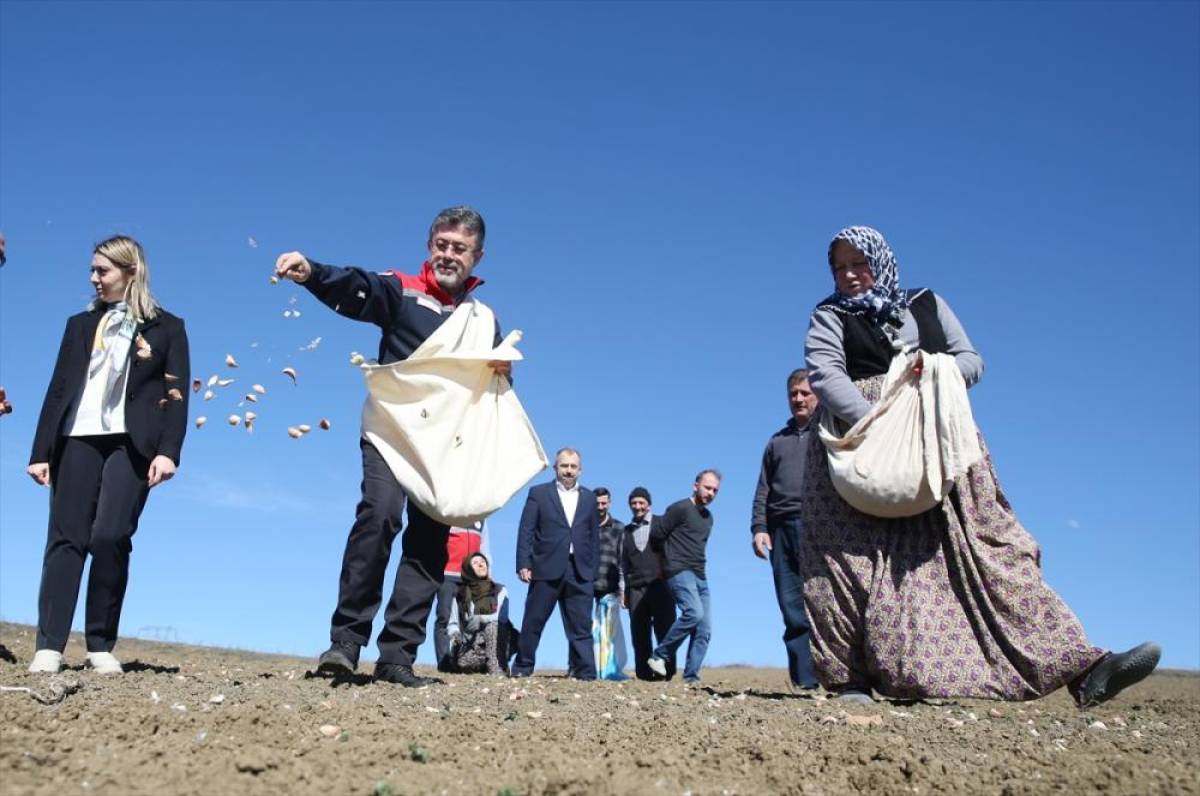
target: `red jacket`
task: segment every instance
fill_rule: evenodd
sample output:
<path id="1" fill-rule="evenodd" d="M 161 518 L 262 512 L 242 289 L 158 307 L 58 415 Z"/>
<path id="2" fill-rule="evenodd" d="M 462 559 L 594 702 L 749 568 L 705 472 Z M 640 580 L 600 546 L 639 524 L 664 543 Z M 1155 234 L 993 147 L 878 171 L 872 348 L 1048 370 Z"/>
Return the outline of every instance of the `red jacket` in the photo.
<path id="1" fill-rule="evenodd" d="M 483 523 L 478 523 L 476 527 L 470 528 L 451 527 L 447 543 L 448 558 L 444 573 L 448 576 L 460 577 L 463 565 L 466 559 L 475 553 L 483 552 L 487 556 L 485 537 L 486 529 Z"/>

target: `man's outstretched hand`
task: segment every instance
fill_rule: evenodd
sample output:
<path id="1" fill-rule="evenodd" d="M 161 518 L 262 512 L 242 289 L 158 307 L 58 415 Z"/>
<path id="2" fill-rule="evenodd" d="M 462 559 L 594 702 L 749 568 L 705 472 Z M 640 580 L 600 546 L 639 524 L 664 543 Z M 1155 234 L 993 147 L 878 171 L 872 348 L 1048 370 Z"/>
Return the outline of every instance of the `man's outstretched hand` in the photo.
<path id="1" fill-rule="evenodd" d="M 305 256 L 301 252 L 294 251 L 282 254 L 277 259 L 274 272 L 276 277 L 289 279 L 297 283 L 303 283 L 311 276 L 312 266 Z"/>

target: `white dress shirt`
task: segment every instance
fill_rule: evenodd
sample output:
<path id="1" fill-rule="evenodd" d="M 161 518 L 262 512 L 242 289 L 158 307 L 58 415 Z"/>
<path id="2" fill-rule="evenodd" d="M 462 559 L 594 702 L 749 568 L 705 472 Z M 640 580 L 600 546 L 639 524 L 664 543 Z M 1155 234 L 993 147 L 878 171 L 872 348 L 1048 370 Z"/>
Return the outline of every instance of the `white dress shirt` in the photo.
<path id="1" fill-rule="evenodd" d="M 556 479 L 557 492 L 567 519 L 568 525 L 572 527 L 578 505 L 579 493 L 578 481 L 572 488 L 565 487 L 560 481 Z M 572 542 L 569 549 L 569 554 L 573 554 L 574 551 Z"/>
<path id="2" fill-rule="evenodd" d="M 578 503 L 579 495 L 579 487 L 577 482 L 573 487 L 567 489 L 561 482 L 556 480 L 557 492 L 561 502 L 567 519 L 568 525 L 573 525 Z"/>

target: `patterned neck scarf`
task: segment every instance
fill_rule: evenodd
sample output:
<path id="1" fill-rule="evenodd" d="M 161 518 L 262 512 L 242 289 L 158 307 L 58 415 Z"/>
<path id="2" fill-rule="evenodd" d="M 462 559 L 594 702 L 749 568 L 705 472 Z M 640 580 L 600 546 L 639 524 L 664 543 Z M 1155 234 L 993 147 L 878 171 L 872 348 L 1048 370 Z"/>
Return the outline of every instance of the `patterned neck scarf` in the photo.
<path id="1" fill-rule="evenodd" d="M 138 322 L 129 314 L 125 301 L 109 305 L 106 313 L 99 323 L 89 362 L 88 379 L 96 378 L 107 362 L 109 366 L 103 398 L 101 417 L 101 426 L 107 431 L 111 426 L 112 415 L 121 401 L 121 379 L 130 358 L 130 349 Z"/>
<path id="2" fill-rule="evenodd" d="M 909 303 L 909 296 L 899 288 L 898 269 L 894 253 L 880 232 L 868 226 L 853 226 L 841 230 L 831 241 L 828 252 L 829 263 L 833 267 L 835 246 L 842 240 L 863 253 L 868 260 L 875 283 L 871 289 L 856 297 L 847 297 L 836 291 L 822 302 L 822 306 L 831 306 L 837 311 L 852 315 L 863 316 L 878 326 L 889 325 L 897 328 L 902 325 L 904 313 Z"/>

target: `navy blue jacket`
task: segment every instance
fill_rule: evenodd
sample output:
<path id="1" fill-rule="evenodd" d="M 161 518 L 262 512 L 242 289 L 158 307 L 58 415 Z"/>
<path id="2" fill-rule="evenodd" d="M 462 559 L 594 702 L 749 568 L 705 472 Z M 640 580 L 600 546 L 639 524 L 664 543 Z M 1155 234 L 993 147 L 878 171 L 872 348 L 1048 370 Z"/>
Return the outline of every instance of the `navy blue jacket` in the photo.
<path id="1" fill-rule="evenodd" d="M 148 460 L 163 454 L 179 465 L 187 424 L 190 372 L 189 346 L 183 320 L 161 309 L 155 318 L 137 325 L 136 335 L 142 335 L 152 353 L 146 360 L 136 356 L 137 346 L 130 346 L 124 413 L 126 431 L 135 449 Z M 84 389 L 93 339 L 105 312 L 100 306 L 68 318 L 54 369 L 40 413 L 29 463 L 50 463 L 54 474 L 57 456 L 61 452 L 64 427 Z M 178 389 L 176 400 L 168 397 L 170 389 Z"/>
<path id="2" fill-rule="evenodd" d="M 555 481 L 531 487 L 519 524 L 516 563 L 517 570 L 530 569 L 534 580 L 554 580 L 564 577 L 569 563 L 569 553 L 573 545 L 577 576 L 586 581 L 594 581 L 597 572 L 599 539 L 599 517 L 594 492 L 580 485 L 578 502 L 573 523 L 568 526 Z"/>
<path id="3" fill-rule="evenodd" d="M 382 331 L 377 359 L 380 364 L 388 364 L 406 359 L 453 313 L 458 305 L 438 284 L 428 263 L 424 263 L 419 274 L 409 275 L 392 272 L 376 273 L 357 268 L 347 268 L 324 265 L 310 260 L 312 275 L 302 284 L 318 299 L 339 314 L 352 319 L 376 324 Z M 470 276 L 464 296 L 482 284 L 482 280 Z M 498 320 L 493 343 L 497 345 L 502 341 Z"/>

